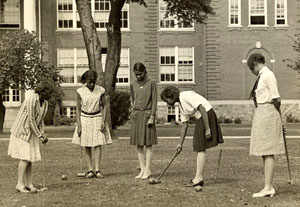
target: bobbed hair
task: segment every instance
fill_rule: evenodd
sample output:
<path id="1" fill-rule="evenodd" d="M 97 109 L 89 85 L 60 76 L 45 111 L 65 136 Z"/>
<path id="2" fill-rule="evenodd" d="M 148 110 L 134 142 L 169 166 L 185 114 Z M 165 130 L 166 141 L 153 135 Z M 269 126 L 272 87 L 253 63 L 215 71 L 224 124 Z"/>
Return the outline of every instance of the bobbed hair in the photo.
<path id="1" fill-rule="evenodd" d="M 160 96 L 163 101 L 166 101 L 167 98 L 173 99 L 174 100 L 178 98 L 179 96 L 179 89 L 173 86 L 169 86 L 165 88 L 164 88 L 161 93 Z"/>
<path id="2" fill-rule="evenodd" d="M 144 64 L 140 62 L 138 62 L 134 64 L 133 69 L 134 72 L 143 72 L 147 73 L 147 72 L 146 68 Z"/>
<path id="3" fill-rule="evenodd" d="M 258 53 L 254 53 L 252 54 L 251 54 L 247 61 L 247 64 L 250 69 L 250 70 L 254 70 L 254 62 L 258 63 L 265 64 L 265 58 L 262 54 Z"/>
<path id="4" fill-rule="evenodd" d="M 39 82 L 36 87 L 35 90 L 36 93 L 41 94 L 41 92 L 48 91 L 46 92 L 53 93 L 54 91 L 54 87 L 49 81 L 45 80 L 44 80 L 40 82 Z"/>
<path id="5" fill-rule="evenodd" d="M 96 81 L 98 77 L 98 75 L 96 71 L 92 70 L 87 70 L 86 73 L 85 71 L 81 77 L 81 81 L 84 85 L 86 83 L 88 79 Z"/>

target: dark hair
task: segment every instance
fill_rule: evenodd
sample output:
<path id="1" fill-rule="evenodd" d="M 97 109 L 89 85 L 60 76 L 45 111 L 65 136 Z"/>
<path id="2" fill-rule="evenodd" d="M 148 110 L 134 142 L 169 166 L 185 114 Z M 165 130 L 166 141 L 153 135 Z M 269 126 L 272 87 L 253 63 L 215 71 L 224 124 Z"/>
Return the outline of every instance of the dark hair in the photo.
<path id="1" fill-rule="evenodd" d="M 138 72 L 143 72 L 147 73 L 147 71 L 145 65 L 142 63 L 138 62 L 134 64 L 133 69 L 134 73 L 135 71 Z"/>
<path id="2" fill-rule="evenodd" d="M 44 80 L 40 82 L 39 82 L 36 87 L 35 90 L 36 93 L 40 94 L 42 92 L 46 91 L 50 93 L 53 93 L 54 91 L 54 87 L 49 81 L 45 80 Z"/>
<path id="3" fill-rule="evenodd" d="M 85 81 L 89 80 L 87 79 L 94 80 L 96 81 L 98 77 L 98 75 L 96 71 L 92 70 L 87 70 L 86 73 L 85 71 L 81 77 L 81 81 L 83 84 L 87 82 Z"/>
<path id="4" fill-rule="evenodd" d="M 173 86 L 169 86 L 165 88 L 164 88 L 161 93 L 160 96 L 163 101 L 166 101 L 166 98 L 170 98 L 174 100 L 178 98 L 179 96 L 179 89 Z"/>
<path id="5" fill-rule="evenodd" d="M 265 62 L 265 58 L 262 54 L 258 53 L 254 53 L 252 54 L 251 54 L 247 61 L 247 64 L 250 69 L 250 70 L 254 70 L 254 62 L 264 64 Z"/>

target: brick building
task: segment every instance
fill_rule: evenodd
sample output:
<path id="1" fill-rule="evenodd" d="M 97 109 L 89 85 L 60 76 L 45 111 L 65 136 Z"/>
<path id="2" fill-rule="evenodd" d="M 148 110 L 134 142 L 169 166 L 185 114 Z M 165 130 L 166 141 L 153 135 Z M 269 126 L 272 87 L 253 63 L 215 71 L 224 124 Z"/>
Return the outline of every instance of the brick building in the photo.
<path id="1" fill-rule="evenodd" d="M 117 77 L 118 79 L 117 88 L 128 89 L 131 80 L 135 79 L 132 68 L 135 62 L 144 62 L 147 68 L 149 76 L 157 81 L 159 90 L 168 85 L 178 86 L 182 90 L 195 90 L 209 99 L 214 106 L 220 116 L 242 117 L 246 121 L 250 121 L 253 109 L 252 102 L 248 100 L 248 95 L 256 78 L 246 68 L 246 60 L 249 55 L 257 50 L 261 52 L 267 57 L 267 64 L 274 72 L 277 77 L 283 102 L 286 106 L 292 103 L 298 103 L 299 93 L 299 82 L 297 73 L 288 68 L 283 60 L 297 57 L 292 47 L 293 41 L 289 38 L 300 31 L 300 26 L 298 22 L 300 13 L 300 0 L 213 0 L 212 5 L 217 15 L 209 17 L 206 25 L 195 24 L 189 25 L 184 25 L 171 17 L 164 18 L 166 8 L 161 0 L 148 0 L 146 8 L 137 4 L 127 4 L 123 7 L 122 16 L 122 41 L 121 64 Z M 0 0 L 0 32 L 8 29 L 25 28 L 37 32 L 47 51 L 43 59 L 61 68 L 66 81 L 62 86 L 65 93 L 65 98 L 61 107 L 61 114 L 65 116 L 74 117 L 76 102 L 75 89 L 80 88 L 79 77 L 88 68 L 88 64 L 75 0 Z M 103 58 L 104 63 L 107 42 L 105 25 L 109 14 L 109 0 L 91 0 L 91 10 L 102 46 Z M 9 127 L 12 115 L 17 110 L 24 96 L 17 91 L 9 90 L 7 96 L 7 107 L 9 112 L 6 119 Z M 158 115 L 170 120 L 174 118 L 179 119 L 178 107 L 170 108 L 164 103 L 159 100 Z M 18 101 L 12 101 L 15 93 L 17 93 Z M 293 110 L 297 110 L 300 105 L 296 104 Z"/>

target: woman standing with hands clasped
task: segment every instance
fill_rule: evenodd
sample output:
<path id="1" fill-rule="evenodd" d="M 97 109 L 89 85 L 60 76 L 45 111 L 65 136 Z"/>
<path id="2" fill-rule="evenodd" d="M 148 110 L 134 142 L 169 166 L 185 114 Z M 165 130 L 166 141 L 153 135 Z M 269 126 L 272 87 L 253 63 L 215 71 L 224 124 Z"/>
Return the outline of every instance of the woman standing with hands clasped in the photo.
<path id="1" fill-rule="evenodd" d="M 44 118 L 47 112 L 48 108 L 48 101 L 51 97 L 54 90 L 53 86 L 47 81 L 43 81 L 37 85 L 34 92 L 28 92 L 27 96 L 22 104 L 18 114 L 14 123 L 11 129 L 11 133 L 8 150 L 8 154 L 13 158 L 20 160 L 18 168 L 18 182 L 16 187 L 16 191 L 23 193 L 36 193 L 37 189 L 32 183 L 32 163 L 41 160 L 41 157 L 39 144 L 39 140 L 45 145 L 48 141 L 48 140 L 44 133 Z"/>
<path id="2" fill-rule="evenodd" d="M 104 94 L 105 90 L 102 86 L 96 85 L 96 81 L 98 77 L 98 75 L 95 71 L 89 70 L 83 74 L 81 78 L 81 82 L 85 85 L 77 90 L 77 127 L 76 127 L 72 142 L 86 148 L 85 149 L 86 160 L 88 167 L 88 171 L 86 174 L 86 178 L 104 178 L 104 177 L 100 170 L 101 152 L 102 154 L 101 147 L 103 145 L 111 144 L 112 142 L 111 136 L 108 127 L 106 123 L 106 108 Z M 95 151 L 95 171 L 93 170 L 92 157 L 92 150 L 93 146 Z"/>
<path id="3" fill-rule="evenodd" d="M 153 153 L 152 146 L 157 144 L 157 139 L 155 123 L 155 119 L 157 104 L 157 89 L 156 82 L 147 76 L 147 71 L 145 66 L 141 63 L 136 63 L 133 68 L 135 75 L 137 80 L 130 84 L 131 95 L 133 106 L 133 110 L 131 114 L 132 127 L 131 131 L 130 144 L 137 146 L 137 153 L 141 171 L 135 178 L 148 179 L 151 174 L 150 167 Z"/>
<path id="4" fill-rule="evenodd" d="M 253 194 L 253 197 L 262 197 L 269 196 L 273 197 L 275 194 L 275 190 L 272 183 L 274 171 L 274 154 L 284 154 L 284 144 L 280 111 L 281 100 L 279 95 L 277 81 L 274 74 L 265 64 L 265 57 L 259 53 L 253 53 L 248 59 L 247 64 L 252 73 L 258 77 L 250 95 L 253 98 L 255 106 L 255 110 L 252 123 L 250 145 L 250 155 L 261 156 L 263 161 L 265 182 L 264 188 L 259 192 Z"/>
<path id="5" fill-rule="evenodd" d="M 195 176 L 186 186 L 187 187 L 204 186 L 204 180 L 203 173 L 205 165 L 206 155 L 206 149 L 211 148 L 216 146 L 220 143 L 224 143 L 220 127 L 218 123 L 217 117 L 212 107 L 208 101 L 204 97 L 197 93 L 193 91 L 186 91 L 180 92 L 178 88 L 171 86 L 164 88 L 161 94 L 161 99 L 171 106 L 174 106 L 176 102 L 179 103 L 179 106 L 181 114 L 181 119 L 182 125 L 180 139 L 180 143 L 177 147 L 178 154 L 182 150 L 186 135 L 188 127 L 188 122 L 190 117 L 195 116 L 195 127 L 193 139 L 193 149 L 197 154 L 197 168 Z"/>

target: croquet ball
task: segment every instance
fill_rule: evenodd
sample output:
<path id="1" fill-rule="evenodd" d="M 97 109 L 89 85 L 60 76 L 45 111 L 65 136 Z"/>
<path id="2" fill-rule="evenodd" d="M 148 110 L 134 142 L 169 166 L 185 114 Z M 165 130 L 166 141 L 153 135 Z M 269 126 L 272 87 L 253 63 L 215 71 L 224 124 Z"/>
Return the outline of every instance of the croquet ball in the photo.
<path id="1" fill-rule="evenodd" d="M 196 192 L 200 192 L 204 189 L 200 186 L 196 186 L 195 189 Z"/>
<path id="2" fill-rule="evenodd" d="M 155 183 L 155 179 L 154 178 L 150 178 L 148 182 L 150 183 L 148 184 L 154 184 Z"/>
<path id="3" fill-rule="evenodd" d="M 63 180 L 67 180 L 68 179 L 67 175 L 61 175 L 61 179 Z"/>

